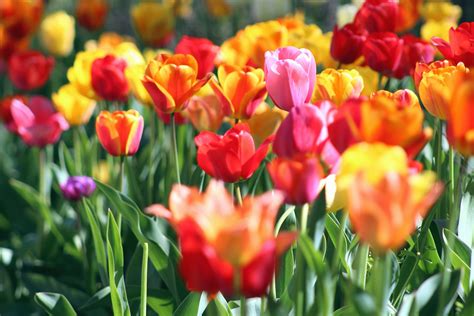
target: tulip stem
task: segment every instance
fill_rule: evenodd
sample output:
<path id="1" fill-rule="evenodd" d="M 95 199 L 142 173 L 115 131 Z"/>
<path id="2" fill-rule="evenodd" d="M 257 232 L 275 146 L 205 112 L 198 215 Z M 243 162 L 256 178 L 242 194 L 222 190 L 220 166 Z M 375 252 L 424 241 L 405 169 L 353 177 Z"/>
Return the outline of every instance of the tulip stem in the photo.
<path id="1" fill-rule="evenodd" d="M 46 183 L 45 178 L 46 170 L 46 153 L 45 148 L 39 148 L 39 161 L 38 190 L 41 198 L 43 202 L 47 203 Z M 42 218 L 39 216 L 37 216 L 37 232 L 38 246 L 39 252 L 41 252 L 41 248 L 43 236 L 43 231 L 44 227 Z"/>
<path id="2" fill-rule="evenodd" d="M 79 127 L 77 127 L 73 129 L 73 137 L 74 149 L 76 168 L 76 173 L 78 174 L 82 174 L 82 171 L 81 144 Z"/>
<path id="3" fill-rule="evenodd" d="M 155 131 L 156 127 L 155 118 L 155 112 L 151 107 L 150 112 L 150 125 L 149 132 L 150 130 L 149 138 L 150 136 L 149 146 L 150 150 L 149 154 L 148 171 L 149 169 L 148 176 L 148 180 L 147 184 L 148 188 L 148 192 L 149 202 L 152 203 L 153 201 L 153 184 L 154 180 L 153 167 L 154 149 L 155 145 Z"/>
<path id="4" fill-rule="evenodd" d="M 289 207 L 288 207 L 278 220 L 275 226 L 275 236 L 277 236 L 284 222 L 285 222 L 289 215 L 290 215 L 294 212 L 295 208 L 295 206 L 291 206 Z"/>
<path id="5" fill-rule="evenodd" d="M 301 249 L 298 245 L 296 252 L 296 269 L 295 273 L 297 289 L 296 297 L 295 310 L 295 316 L 303 316 L 305 313 L 305 299 L 306 293 L 305 278 L 305 266 L 304 257 Z M 300 224 L 300 235 L 306 234 L 307 223 L 308 219 L 309 211 L 309 204 L 305 203 L 301 209 Z"/>
<path id="6" fill-rule="evenodd" d="M 335 274 L 338 266 L 339 258 L 339 253 L 342 249 L 343 245 L 343 243 L 345 240 L 345 228 L 347 224 L 348 216 L 348 212 L 343 212 L 343 216 L 340 222 L 340 227 L 336 248 L 337 248 L 333 258 L 332 267 L 333 274 L 334 272 Z"/>
<path id="7" fill-rule="evenodd" d="M 176 171 L 177 179 L 178 184 L 181 184 L 180 174 L 179 167 L 179 161 L 177 144 L 176 129 L 175 113 L 171 113 L 171 130 L 172 128 L 171 134 L 174 158 Z"/>
<path id="8" fill-rule="evenodd" d="M 378 257 L 378 259 L 375 263 L 374 269 L 373 278 L 375 278 L 374 287 L 374 296 L 376 299 L 377 315 L 383 316 L 387 315 L 387 311 L 389 299 L 389 292 L 391 280 L 391 272 L 392 268 L 391 263 L 391 258 L 389 253 L 385 253 Z"/>
<path id="9" fill-rule="evenodd" d="M 240 206 L 243 204 L 242 196 L 240 186 L 237 182 L 235 185 L 236 195 L 237 201 Z"/>
<path id="10" fill-rule="evenodd" d="M 442 121 L 438 118 L 437 117 L 435 123 L 436 135 L 437 133 L 436 142 L 436 173 L 439 177 L 441 175 L 442 165 L 442 134 L 443 126 Z M 442 218 L 441 209 L 440 203 L 438 203 L 436 210 L 438 217 Z"/>
<path id="11" fill-rule="evenodd" d="M 240 298 L 240 315 L 242 316 L 246 316 L 247 312 L 246 310 L 247 308 L 246 303 L 246 299 L 244 295 L 243 294 Z"/>
<path id="12" fill-rule="evenodd" d="M 456 187 L 454 193 L 454 197 L 453 206 L 450 213 L 448 228 L 452 234 L 448 234 L 446 243 L 444 244 L 443 251 L 444 268 L 442 271 L 442 276 L 440 288 L 440 298 L 438 302 L 438 306 L 437 315 L 445 315 L 444 311 L 446 299 L 445 294 L 449 285 L 449 275 L 448 273 L 451 269 L 451 259 L 449 255 L 450 249 L 453 249 L 454 238 L 455 230 L 456 230 L 459 218 L 461 205 L 463 180 L 467 167 L 468 159 L 461 157 L 462 161 L 459 171 Z M 450 163 L 450 181 L 454 182 L 455 171 L 454 170 L 455 165 L 454 162 L 454 154 L 453 152 L 452 164 Z M 450 187 L 454 186 L 454 184 L 450 184 Z"/>
<path id="13" fill-rule="evenodd" d="M 140 316 L 146 316 L 147 310 L 147 281 L 148 259 L 148 243 L 145 242 L 143 245 L 142 269 L 141 274 L 141 286 L 140 307 Z"/>
<path id="14" fill-rule="evenodd" d="M 356 273 L 354 274 L 355 278 L 354 280 L 359 287 L 363 289 L 365 289 L 366 282 L 367 268 L 367 264 L 369 252 L 369 248 L 368 246 L 364 244 L 360 244 L 356 255 L 356 262 L 355 270 L 356 268 Z"/>
<path id="15" fill-rule="evenodd" d="M 125 179 L 124 172 L 125 156 L 120 156 L 119 171 L 119 189 L 122 194 L 125 194 Z M 119 231 L 120 233 L 121 231 L 122 217 L 121 212 L 117 210 L 117 223 Z"/>

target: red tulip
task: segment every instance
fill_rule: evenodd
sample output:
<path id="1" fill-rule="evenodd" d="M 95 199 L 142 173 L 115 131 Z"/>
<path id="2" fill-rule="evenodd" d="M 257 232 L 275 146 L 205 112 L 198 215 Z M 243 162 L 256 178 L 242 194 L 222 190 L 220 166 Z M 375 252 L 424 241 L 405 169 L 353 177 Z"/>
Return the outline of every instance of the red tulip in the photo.
<path id="1" fill-rule="evenodd" d="M 344 64 L 348 64 L 352 63 L 362 56 L 362 51 L 367 35 L 367 31 L 357 26 L 353 23 L 350 23 L 341 28 L 337 26 L 334 27 L 330 50 L 331 56 L 336 60 Z"/>
<path id="2" fill-rule="evenodd" d="M 198 164 L 206 173 L 215 178 L 227 182 L 235 182 L 250 178 L 265 157 L 272 139 L 268 138 L 262 145 L 256 149 L 250 130 L 249 126 L 244 123 L 235 125 L 222 136 L 205 130 L 195 137 L 195 142 L 198 148 L 197 155 L 197 160 Z"/>
<path id="3" fill-rule="evenodd" d="M 307 203 L 312 203 L 316 198 L 320 191 L 319 187 L 321 178 L 324 178 L 324 172 L 319 160 L 317 157 L 306 157 L 302 156 L 294 159 L 282 158 L 276 158 L 267 166 L 268 170 L 276 189 L 282 191 L 285 195 L 285 202 L 291 204 L 299 205 Z"/>
<path id="4" fill-rule="evenodd" d="M 366 30 L 370 33 L 379 32 L 391 32 L 395 31 L 396 24 L 398 13 L 398 1 L 392 0 L 366 0 L 355 16 L 354 23 L 359 27 Z"/>
<path id="5" fill-rule="evenodd" d="M 48 80 L 54 65 L 54 58 L 46 56 L 37 51 L 25 51 L 23 52 L 15 52 L 10 58 L 8 64 L 8 74 L 10 79 L 15 87 L 22 90 L 31 90 L 42 87 Z"/>
<path id="6" fill-rule="evenodd" d="M 59 140 L 61 133 L 70 127 L 64 117 L 58 112 L 56 112 L 50 100 L 41 96 L 34 96 L 29 99 L 27 104 L 23 103 L 20 99 L 13 99 L 11 106 L 11 114 L 13 118 L 16 132 L 28 146 L 44 147 L 49 144 L 54 144 Z"/>
<path id="7" fill-rule="evenodd" d="M 127 65 L 126 61 L 124 59 L 116 57 L 112 55 L 107 55 L 104 57 L 98 58 L 92 63 L 91 70 L 91 80 L 92 86 L 97 95 L 108 101 L 126 101 L 129 93 L 129 86 L 124 71 Z"/>
<path id="8" fill-rule="evenodd" d="M 437 47 L 444 57 L 456 64 L 459 62 L 463 62 L 468 67 L 474 67 L 474 22 L 465 22 L 456 28 L 452 27 L 449 32 L 449 43 L 442 39 L 436 37 L 432 39 L 433 45 Z"/>
<path id="9" fill-rule="evenodd" d="M 212 180 L 204 193 L 200 193 L 198 189 L 179 185 L 173 187 L 169 200 L 169 210 L 160 205 L 152 205 L 146 210 L 150 214 L 167 219 L 177 232 L 181 254 L 179 269 L 188 289 L 192 291 L 207 292 L 211 297 L 220 291 L 226 296 L 240 294 L 246 297 L 258 297 L 264 295 L 273 278 L 279 257 L 288 249 L 297 236 L 296 232 L 281 232 L 275 237 L 274 232 L 275 219 L 284 197 L 279 191 L 269 192 L 256 197 L 245 197 L 241 206 L 235 206 L 232 197 L 226 190 L 222 182 Z"/>
<path id="10" fill-rule="evenodd" d="M 403 50 L 400 62 L 398 66 L 394 71 L 393 76 L 399 79 L 409 75 L 413 75 L 415 67 L 417 62 L 428 63 L 432 62 L 434 58 L 435 51 L 433 47 L 427 42 L 410 34 L 402 36 L 403 44 Z"/>
<path id="11" fill-rule="evenodd" d="M 347 100 L 339 107 L 331 110 L 328 115 L 328 136 L 335 149 L 341 154 L 349 147 L 358 142 L 356 129 L 361 125 L 361 106 L 365 99 L 362 97 L 360 98 Z"/>
<path id="12" fill-rule="evenodd" d="M 197 78 L 200 79 L 204 78 L 207 74 L 213 71 L 215 66 L 215 61 L 220 49 L 220 47 L 214 44 L 209 40 L 205 38 L 201 38 L 188 36 L 184 35 L 181 39 L 176 46 L 175 53 L 180 54 L 189 54 L 193 56 L 196 60 L 198 64 Z"/>
<path id="13" fill-rule="evenodd" d="M 394 33 L 383 32 L 381 33 L 374 33 L 369 35 L 363 49 L 363 55 L 368 65 L 374 70 L 387 76 L 391 76 L 393 72 L 399 65 L 403 50 L 403 41 Z"/>

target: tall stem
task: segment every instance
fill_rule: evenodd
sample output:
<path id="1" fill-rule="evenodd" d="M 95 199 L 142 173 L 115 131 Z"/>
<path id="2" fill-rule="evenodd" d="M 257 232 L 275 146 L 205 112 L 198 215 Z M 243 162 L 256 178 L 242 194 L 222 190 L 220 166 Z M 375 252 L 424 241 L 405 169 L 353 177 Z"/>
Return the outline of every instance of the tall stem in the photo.
<path id="1" fill-rule="evenodd" d="M 122 194 L 125 194 L 125 179 L 124 170 L 125 156 L 120 156 L 119 171 L 119 189 Z M 121 212 L 117 210 L 117 221 L 119 232 L 121 232 L 122 217 Z"/>
<path id="2" fill-rule="evenodd" d="M 141 274 L 141 286 L 140 307 L 140 316 L 146 316 L 147 310 L 147 281 L 148 259 L 148 243 L 145 242 L 143 245 L 142 269 Z"/>
<path id="3" fill-rule="evenodd" d="M 239 205 L 242 205 L 243 202 L 242 197 L 240 186 L 237 182 L 235 185 L 236 195 L 237 201 Z"/>
<path id="4" fill-rule="evenodd" d="M 366 282 L 367 268 L 367 264 L 369 251 L 369 247 L 367 245 L 361 244 L 360 243 L 356 256 L 356 264 L 355 268 L 356 272 L 354 275 L 355 275 L 355 281 L 357 285 L 363 289 L 365 289 Z"/>
<path id="5" fill-rule="evenodd" d="M 246 304 L 246 300 L 245 296 L 242 295 L 240 298 L 240 315 L 242 316 L 246 316 L 247 312 L 246 310 L 247 308 Z"/>
<path id="6" fill-rule="evenodd" d="M 304 259 L 303 254 L 300 248 L 301 247 L 297 247 L 296 260 L 296 270 L 295 274 L 297 287 L 296 299 L 295 310 L 295 316 L 303 316 L 305 313 L 305 298 L 306 294 L 305 277 L 305 270 Z M 300 234 L 302 235 L 306 234 L 307 223 L 308 219 L 309 209 L 309 204 L 304 204 L 301 210 L 300 223 Z"/>
<path id="7" fill-rule="evenodd" d="M 343 244 L 345 236 L 345 229 L 347 222 L 348 216 L 348 212 L 344 212 L 340 223 L 340 227 L 336 248 L 337 246 L 336 252 L 333 258 L 332 267 L 332 269 L 333 273 L 337 273 L 336 272 L 338 265 L 339 260 L 338 255 L 341 248 Z"/>
<path id="8" fill-rule="evenodd" d="M 171 114 L 171 118 L 172 140 L 171 138 L 172 143 L 174 158 L 176 171 L 177 179 L 178 184 L 181 184 L 179 165 L 179 161 L 177 143 L 176 129 L 175 114 L 173 113 Z"/>
<path id="9" fill-rule="evenodd" d="M 79 127 L 75 127 L 74 129 L 73 127 L 73 134 L 74 150 L 76 169 L 77 174 L 82 174 L 82 164 L 81 145 L 80 134 Z"/>
<path id="10" fill-rule="evenodd" d="M 150 135 L 149 133 L 150 141 L 149 145 L 150 149 L 149 153 L 148 170 L 149 170 L 147 182 L 149 201 L 151 204 L 153 201 L 153 189 L 154 175 L 152 171 L 153 171 L 153 165 L 154 151 L 156 134 L 156 128 L 155 124 L 156 120 L 155 116 L 156 116 L 154 111 L 153 108 L 150 108 L 150 129 L 149 127 Z"/>
<path id="11" fill-rule="evenodd" d="M 376 282 L 374 282 L 374 286 L 377 310 L 379 316 L 384 316 L 388 314 L 387 312 L 389 300 L 389 291 L 391 279 L 391 262 L 389 254 L 386 253 L 378 257 L 380 259 L 376 261 L 374 269 L 374 277 L 376 278 Z"/>

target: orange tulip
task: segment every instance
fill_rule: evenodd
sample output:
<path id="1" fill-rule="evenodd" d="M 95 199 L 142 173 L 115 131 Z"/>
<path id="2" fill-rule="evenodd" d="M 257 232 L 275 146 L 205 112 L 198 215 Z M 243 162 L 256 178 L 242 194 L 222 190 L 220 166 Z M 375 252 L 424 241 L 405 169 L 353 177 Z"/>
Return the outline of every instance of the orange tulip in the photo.
<path id="1" fill-rule="evenodd" d="M 350 186 L 348 211 L 352 225 L 362 242 L 370 244 L 375 251 L 382 253 L 390 249 L 397 250 L 402 247 L 408 237 L 416 229 L 416 223 L 419 218 L 424 217 L 442 192 L 443 185 L 436 181 L 435 173 L 427 172 L 410 176 L 388 171 L 381 180 L 375 183 L 368 182 L 363 173 L 359 173 L 355 180 L 356 185 Z"/>
<path id="2" fill-rule="evenodd" d="M 223 106 L 226 113 L 230 113 L 235 119 L 246 119 L 250 118 L 257 108 L 263 101 L 267 95 L 264 77 L 264 70 L 258 69 L 248 66 L 241 68 L 229 65 L 221 65 L 218 69 L 218 80 L 214 79 L 210 81 L 210 84 Z"/>
<path id="3" fill-rule="evenodd" d="M 101 111 L 96 120 L 96 131 L 99 141 L 105 150 L 110 154 L 114 156 L 127 156 L 134 155 L 138 150 L 143 131 L 144 124 L 143 117 L 135 110 L 129 110 L 127 111 L 114 111 L 116 112 Z"/>
<path id="4" fill-rule="evenodd" d="M 420 98 L 428 112 L 441 119 L 446 119 L 447 113 L 449 109 L 449 103 L 454 90 L 453 81 L 457 74 L 469 72 L 469 69 L 461 62 L 455 65 L 448 60 L 434 62 L 428 65 L 422 63 L 418 63 L 415 70 L 415 84 L 419 91 Z"/>
<path id="5" fill-rule="evenodd" d="M 80 25 L 81 25 L 89 30 L 96 30 L 103 26 L 106 19 L 109 7 L 106 0 L 79 0 L 76 7 L 76 13 L 77 19 Z"/>
<path id="6" fill-rule="evenodd" d="M 283 201 L 283 195 L 278 192 L 269 192 L 259 196 L 245 198 L 241 206 L 234 206 L 231 195 L 225 190 L 224 183 L 212 180 L 205 193 L 200 193 L 198 189 L 179 185 L 173 187 L 169 200 L 169 211 L 160 205 L 154 205 L 148 208 L 148 212 L 154 215 L 168 219 L 177 232 L 181 250 L 180 271 L 190 291 L 205 291 L 212 295 L 219 291 L 228 296 L 239 293 L 247 297 L 257 297 L 263 295 L 272 279 L 278 257 L 289 247 L 296 237 L 296 232 L 281 233 L 275 237 L 274 232 L 275 219 L 279 208 Z"/>
<path id="7" fill-rule="evenodd" d="M 245 36 L 244 30 L 240 30 L 234 37 L 230 38 L 223 42 L 220 48 L 220 60 L 223 64 L 227 64 L 239 67 L 243 67 L 249 63 L 250 58 L 252 51 L 250 40 Z"/>
<path id="8" fill-rule="evenodd" d="M 34 32 L 38 26 L 43 12 L 44 6 L 43 0 L 30 0 L 26 1 L 10 0 L 2 0 L 0 3 L 0 24 L 4 25 L 7 32 L 13 39 L 17 40 L 26 37 Z"/>
<path id="9" fill-rule="evenodd" d="M 455 87 L 452 97 L 450 101 L 447 119 L 447 134 L 449 142 L 457 151 L 466 156 L 474 156 L 474 75 L 472 73 L 460 75 L 456 78 Z"/>
<path id="10" fill-rule="evenodd" d="M 211 73 L 201 79 L 197 80 L 198 68 L 198 63 L 192 55 L 178 54 L 173 55 L 163 54 L 159 54 L 155 59 L 151 60 L 146 69 L 142 82 L 153 100 L 156 110 L 165 113 L 179 112 L 185 109 L 187 105 L 187 101 L 205 85 L 210 80 Z"/>
<path id="11" fill-rule="evenodd" d="M 216 132 L 222 124 L 224 117 L 224 112 L 218 98 L 212 92 L 209 86 L 205 86 L 198 94 L 190 98 L 188 106 L 182 114 L 189 119 L 192 124 L 198 131 L 202 131 L 206 130 Z"/>
<path id="12" fill-rule="evenodd" d="M 420 17 L 420 13 L 423 2 L 423 0 L 400 0 L 398 6 L 398 13 L 396 27 L 396 32 L 404 32 L 413 28 L 419 19 Z"/>
<path id="13" fill-rule="evenodd" d="M 250 132 L 252 135 L 257 147 L 261 144 L 271 135 L 275 134 L 281 123 L 287 115 L 289 113 L 276 107 L 271 107 L 265 103 L 261 103 L 251 118 L 245 121 L 250 127 Z"/>
<path id="14" fill-rule="evenodd" d="M 276 21 L 269 21 L 254 24 L 246 27 L 244 30 L 245 35 L 250 41 L 252 49 L 251 60 L 258 68 L 263 68 L 265 60 L 264 56 L 266 51 L 272 51 L 280 47 L 286 46 L 288 42 L 288 31 L 285 26 Z"/>
<path id="15" fill-rule="evenodd" d="M 329 69 L 324 70 L 323 72 L 317 75 L 316 83 L 316 87 L 313 94 L 312 101 L 313 103 L 321 100 L 330 100 L 337 106 L 347 99 L 359 97 L 364 87 L 364 82 L 362 77 L 357 70 L 335 69 Z"/>
<path id="16" fill-rule="evenodd" d="M 175 19 L 172 6 L 166 3 L 162 3 L 151 1 L 143 1 L 132 7 L 131 12 L 132 21 L 138 34 L 139 34 L 144 43 L 151 46 L 166 46 L 173 37 L 175 24 Z"/>

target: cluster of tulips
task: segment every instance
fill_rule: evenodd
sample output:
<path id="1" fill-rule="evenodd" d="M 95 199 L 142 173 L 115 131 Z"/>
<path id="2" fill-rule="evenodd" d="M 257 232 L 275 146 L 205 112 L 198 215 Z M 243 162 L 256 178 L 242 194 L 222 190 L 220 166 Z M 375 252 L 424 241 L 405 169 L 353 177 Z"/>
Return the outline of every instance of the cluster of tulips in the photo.
<path id="1" fill-rule="evenodd" d="M 394 314 L 398 308 L 419 311 L 425 306 L 410 300 L 401 307 L 402 297 L 416 291 L 420 282 L 407 278 L 401 286 L 391 272 L 400 268 L 395 254 L 424 253 L 432 220 L 447 220 L 444 229 L 456 233 L 462 201 L 472 177 L 469 159 L 474 153 L 474 21 L 451 27 L 447 38 L 434 37 L 428 42 L 407 32 L 418 22 L 420 1 L 365 0 L 350 22 L 325 34 L 314 24 L 306 24 L 301 13 L 248 26 L 218 46 L 208 39 L 183 35 L 172 50 L 165 49 L 140 51 L 132 38 L 105 32 L 98 40 L 88 41 L 83 51 L 76 52 L 65 74 L 54 73 L 55 63 L 67 64 L 64 58 L 74 50 L 75 18 L 64 12 L 53 13 L 41 20 L 44 2 L 38 0 L 0 3 L 0 68 L 7 94 L 0 101 L 0 117 L 6 130 L 29 146 L 39 148 L 39 200 L 52 209 L 50 189 L 45 188 L 44 168 L 64 169 L 64 161 L 55 166 L 54 157 L 74 156 L 58 186 L 62 196 L 78 209 L 78 218 L 86 219 L 100 269 L 92 271 L 92 293 L 99 285 L 108 286 L 114 315 L 131 315 L 124 282 L 122 240 L 131 232 L 144 250 L 141 290 L 141 316 L 149 309 L 162 311 L 147 294 L 148 255 L 169 293 L 180 290 L 170 278 L 182 278 L 187 291 L 208 293 L 208 301 L 221 302 L 219 313 L 231 313 L 226 300 L 242 297 L 236 305 L 245 315 L 247 298 L 261 298 L 260 313 L 272 313 L 278 304 L 289 306 L 295 315 L 332 314 L 338 303 L 341 307 L 338 315 L 365 314 L 356 306 L 337 301 L 337 280 L 353 284 L 348 293 L 374 296 L 370 300 L 377 315 Z M 136 30 L 144 44 L 162 48 L 173 41 L 175 17 L 190 15 L 191 1 L 139 2 L 130 12 Z M 438 315 L 445 315 L 454 310 L 454 296 L 448 296 L 454 269 L 461 265 L 446 252 L 455 250 L 460 238 L 446 234 L 439 278 Z M 97 30 L 103 25 L 109 8 L 106 0 L 80 0 L 76 8 L 76 20 L 87 30 Z M 470 266 L 464 267 L 459 301 L 472 311 L 472 256 Z M 224 1 L 205 1 L 215 16 L 229 15 L 230 6 Z M 43 47 L 50 55 L 27 47 L 37 27 Z M 136 190 L 161 190 L 150 194 L 146 204 L 131 200 Z M 176 312 L 192 313 L 190 298 L 181 302 L 175 294 Z M 168 260 L 175 255 L 180 275 L 164 275 L 171 271 L 163 268 Z M 170 243 L 164 248 L 156 238 L 145 233 L 145 225 Z M 100 214 L 105 204 L 110 207 L 106 225 L 90 209 Z M 157 148 L 161 149 L 165 168 L 156 169 Z M 36 297 L 48 312 L 54 314 L 43 295 Z M 72 131 L 72 149 L 65 149 L 68 138 Z M 158 186 L 152 183 L 158 178 L 167 179 Z M 67 77 L 66 83 L 54 79 L 59 76 Z M 141 171 L 136 161 L 146 160 Z M 417 257 L 413 270 L 423 261 Z M 394 290 L 401 296 L 390 300 Z M 97 140 L 103 149 L 93 148 Z M 464 247 L 472 253 L 472 244 Z M 287 280 L 279 280 L 282 272 Z"/>

